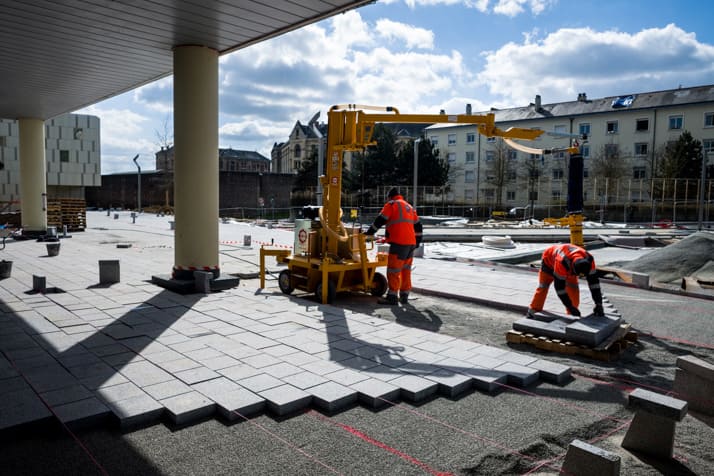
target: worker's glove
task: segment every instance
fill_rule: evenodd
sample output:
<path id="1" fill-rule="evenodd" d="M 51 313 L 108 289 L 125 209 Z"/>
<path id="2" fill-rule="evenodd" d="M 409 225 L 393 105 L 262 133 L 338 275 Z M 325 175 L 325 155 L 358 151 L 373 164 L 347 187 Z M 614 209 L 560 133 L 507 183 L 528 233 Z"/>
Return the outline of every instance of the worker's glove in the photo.
<path id="1" fill-rule="evenodd" d="M 604 310 L 602 304 L 597 304 L 594 308 L 593 313 L 597 316 L 603 317 L 605 315 Z"/>
<path id="2" fill-rule="evenodd" d="M 571 306 L 569 308 L 568 306 L 568 311 L 572 316 L 577 317 L 581 317 L 581 314 L 577 307 Z"/>
<path id="3" fill-rule="evenodd" d="M 373 236 L 376 232 L 377 230 L 373 225 L 369 225 L 371 226 L 363 233 L 368 236 Z"/>

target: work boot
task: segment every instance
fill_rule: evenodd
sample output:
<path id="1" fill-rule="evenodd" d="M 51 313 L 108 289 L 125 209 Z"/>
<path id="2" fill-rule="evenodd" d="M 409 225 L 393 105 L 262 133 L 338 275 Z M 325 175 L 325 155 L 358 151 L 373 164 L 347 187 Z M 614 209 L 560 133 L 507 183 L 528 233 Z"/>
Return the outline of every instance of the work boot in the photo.
<path id="1" fill-rule="evenodd" d="M 399 298 L 399 302 L 403 304 L 407 304 L 408 302 L 409 293 L 407 292 L 401 292 Z"/>
<path id="2" fill-rule="evenodd" d="M 398 298 L 396 294 L 387 294 L 387 296 L 383 298 L 378 299 L 378 304 L 389 305 L 398 305 Z"/>
<path id="3" fill-rule="evenodd" d="M 537 312 L 532 309 L 530 307 L 527 311 L 526 318 L 531 319 L 535 319 L 535 313 Z"/>

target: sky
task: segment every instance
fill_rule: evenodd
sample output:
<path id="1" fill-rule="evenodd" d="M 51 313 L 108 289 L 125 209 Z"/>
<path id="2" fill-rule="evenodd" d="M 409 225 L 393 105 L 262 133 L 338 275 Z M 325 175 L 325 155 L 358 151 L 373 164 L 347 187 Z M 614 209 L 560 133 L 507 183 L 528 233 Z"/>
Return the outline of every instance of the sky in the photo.
<path id="1" fill-rule="evenodd" d="M 371 4 L 221 57 L 219 64 L 219 147 L 261 152 L 267 159 L 274 144 L 286 141 L 297 120 L 305 125 L 316 112 L 326 122 L 328 109 L 335 104 L 361 104 L 396 107 L 401 113 L 463 113 L 468 103 L 474 112 L 529 105 L 539 93 L 543 104 L 574 100 L 583 91 L 590 99 L 714 83 L 714 31 L 708 23 L 714 16 L 714 2 L 695 0 L 391 0 L 380 0 Z M 101 117 L 101 165 L 103 174 L 136 171 L 132 158 L 137 154 L 143 171 L 155 169 L 155 152 L 172 137 L 172 77 L 168 77 L 75 112 Z"/>

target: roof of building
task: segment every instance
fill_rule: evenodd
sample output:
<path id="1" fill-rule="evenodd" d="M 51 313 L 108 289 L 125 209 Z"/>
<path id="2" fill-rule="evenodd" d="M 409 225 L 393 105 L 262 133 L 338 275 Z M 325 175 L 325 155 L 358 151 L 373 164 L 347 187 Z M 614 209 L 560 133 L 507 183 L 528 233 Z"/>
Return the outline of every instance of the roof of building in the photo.
<path id="1" fill-rule="evenodd" d="M 714 102 L 714 85 L 707 85 L 651 92 L 636 93 L 593 99 L 587 99 L 585 93 L 580 93 L 577 99 L 573 101 L 545 104 L 541 104 L 540 108 L 534 103 L 521 107 L 502 109 L 497 109 L 476 113 L 482 115 L 493 111 L 497 123 L 530 120 L 534 120 L 558 117 L 570 117 L 582 115 L 602 114 L 625 110 L 642 110 Z M 428 129 L 451 127 L 458 125 L 447 123 L 430 125 Z"/>
<path id="2" fill-rule="evenodd" d="M 271 161 L 261 154 L 255 151 L 237 150 L 230 148 L 225 149 L 219 149 L 219 158 L 231 158 L 244 160 L 263 161 Z"/>

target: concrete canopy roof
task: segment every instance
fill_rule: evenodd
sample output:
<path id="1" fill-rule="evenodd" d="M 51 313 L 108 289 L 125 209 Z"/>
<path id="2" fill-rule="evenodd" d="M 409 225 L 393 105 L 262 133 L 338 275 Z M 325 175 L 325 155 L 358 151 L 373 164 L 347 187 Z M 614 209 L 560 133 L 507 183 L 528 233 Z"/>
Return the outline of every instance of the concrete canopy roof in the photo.
<path id="1" fill-rule="evenodd" d="M 215 49 L 223 54 L 243 48 L 328 17 L 373 2 L 372 0 L 171 0 L 1 0 L 0 5 L 0 117 L 9 119 L 26 118 L 46 119 L 87 106 L 171 74 L 173 69 L 173 47 L 183 45 L 201 45 Z"/>

